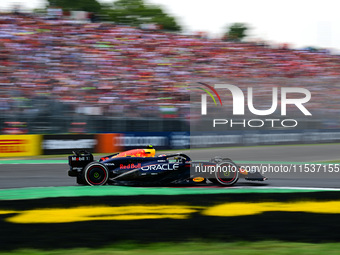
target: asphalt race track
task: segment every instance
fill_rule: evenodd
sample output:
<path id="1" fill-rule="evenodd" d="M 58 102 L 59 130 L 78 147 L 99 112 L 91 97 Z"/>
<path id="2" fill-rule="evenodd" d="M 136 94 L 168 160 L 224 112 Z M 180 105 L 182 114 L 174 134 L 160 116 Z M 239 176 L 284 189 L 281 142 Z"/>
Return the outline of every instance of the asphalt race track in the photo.
<path id="1" fill-rule="evenodd" d="M 240 165 L 246 165 L 250 162 L 261 162 L 259 164 L 267 166 L 272 165 L 276 162 L 278 166 L 285 164 L 294 165 L 298 162 L 304 162 L 335 161 L 340 159 L 340 144 L 322 144 L 320 145 L 282 146 L 269 146 L 228 148 L 206 149 L 198 149 L 183 151 L 195 160 L 208 160 L 213 157 L 218 156 L 228 157 L 235 161 Z M 25 164 L 13 164 L 14 161 L 8 164 L 8 161 L 0 160 L 0 189 L 30 187 L 67 186 L 76 186 L 75 179 L 67 176 L 67 172 L 68 166 L 65 159 L 58 158 L 60 163 L 54 164 L 43 164 L 38 161 L 32 162 L 25 160 Z M 265 182 L 250 182 L 240 179 L 235 187 L 255 187 L 259 186 L 264 187 L 302 187 L 325 188 L 340 188 L 340 172 L 330 172 L 322 168 L 317 171 L 300 172 L 301 169 L 295 167 L 295 171 L 286 172 L 278 171 L 272 171 L 261 172 L 270 179 Z M 173 151 L 164 153 L 175 153 Z"/>
<path id="2" fill-rule="evenodd" d="M 340 171 L 325 172 L 322 168 L 317 171 L 268 172 L 264 175 L 270 179 L 265 182 L 247 182 L 241 179 L 234 187 L 206 186 L 196 188 L 176 187 L 143 187 L 105 186 L 99 187 L 77 186 L 75 179 L 67 176 L 68 165 L 66 159 L 61 157 L 52 159 L 18 159 L 14 160 L 0 159 L 0 235 L 2 239 L 0 250 L 13 250 L 30 248 L 51 250 L 56 249 L 81 248 L 89 247 L 96 248 L 127 241 L 139 244 L 162 242 L 180 242 L 196 240 L 232 242 L 237 241 L 243 242 L 269 240 L 320 243 L 318 242 L 340 242 L 340 233 L 333 230 L 340 228 Z M 207 149 L 184 151 L 195 160 L 208 160 L 214 156 L 230 157 L 240 165 L 254 164 L 263 166 L 278 165 L 311 167 L 311 162 L 326 161 L 340 161 L 338 155 L 340 144 L 307 146 L 279 146 Z"/>

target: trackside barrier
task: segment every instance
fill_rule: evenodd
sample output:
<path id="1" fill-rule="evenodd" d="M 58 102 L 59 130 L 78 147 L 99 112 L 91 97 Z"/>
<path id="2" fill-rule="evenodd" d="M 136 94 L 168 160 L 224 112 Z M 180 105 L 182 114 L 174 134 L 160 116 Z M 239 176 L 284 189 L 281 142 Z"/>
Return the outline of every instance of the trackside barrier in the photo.
<path id="1" fill-rule="evenodd" d="M 116 140 L 118 146 L 124 150 L 127 150 L 136 148 L 140 148 L 144 147 L 148 145 L 152 145 L 158 150 L 177 149 L 181 149 L 190 148 L 190 132 L 125 132 L 120 135 Z"/>
<path id="2" fill-rule="evenodd" d="M 335 129 L 333 130 L 291 130 L 287 131 L 279 130 L 265 130 L 260 132 L 240 131 L 218 132 L 134 132 L 136 133 L 130 132 L 122 133 L 116 140 L 118 146 L 124 150 L 132 149 L 138 147 L 143 147 L 151 143 L 157 150 L 162 149 L 177 149 L 200 148 L 218 147 L 239 146 L 268 145 L 310 144 L 325 143 L 331 143 L 340 142 L 340 130 Z"/>
<path id="3" fill-rule="evenodd" d="M 67 134 L 63 135 L 43 135 L 42 147 L 44 155 L 63 154 L 70 154 L 74 150 L 86 150 L 90 152 L 94 152 L 97 144 L 97 140 L 95 135 L 91 134 Z"/>
<path id="4" fill-rule="evenodd" d="M 85 149 L 91 152 L 111 154 L 115 152 L 138 148 L 142 148 L 148 145 L 152 145 L 158 150 L 200 148 L 238 146 L 298 144 L 306 144 L 329 143 L 340 142 L 340 130 L 292 130 L 288 131 L 276 130 L 271 131 L 253 132 L 240 131 L 220 132 L 160 132 L 136 132 L 110 133 L 90 135 L 50 135 L 44 136 L 43 146 L 44 154 L 67 154 L 76 149 Z"/>
<path id="5" fill-rule="evenodd" d="M 100 153 L 108 153 L 108 154 L 119 151 L 122 149 L 118 142 L 122 134 L 114 133 L 109 133 L 105 134 L 98 134 L 94 137 L 96 137 L 96 143 L 95 152 Z"/>
<path id="6" fill-rule="evenodd" d="M 0 135 L 0 157 L 34 156 L 38 155 L 69 154 L 74 150 L 79 150 L 84 149 L 90 152 L 103 153 L 111 154 L 115 152 L 137 148 L 141 148 L 151 144 L 158 150 L 177 149 L 200 148 L 236 146 L 295 144 L 306 144 L 331 143 L 340 142 L 340 130 L 293 130 L 289 132 L 281 131 L 243 132 L 239 131 L 223 132 L 225 133 L 215 132 L 191 132 L 134 132 L 118 133 L 96 134 L 79 134 L 57 135 Z"/>
<path id="7" fill-rule="evenodd" d="M 334 130 L 295 130 L 285 131 L 279 130 L 255 132 L 243 131 L 217 132 L 191 132 L 190 137 L 190 144 L 191 148 L 215 147 L 238 146 L 270 145 L 310 144 L 327 143 L 336 143 L 340 142 L 340 130 Z"/>
<path id="8" fill-rule="evenodd" d="M 54 135 L 44 135 L 43 137 L 42 146 L 44 155 L 63 154 L 69 154 L 76 150 L 86 150 L 92 153 L 94 152 L 99 153 L 113 153 L 121 150 L 121 147 L 117 143 L 117 139 L 122 135 L 118 133 L 109 133 L 107 134 L 76 134 Z"/>
<path id="9" fill-rule="evenodd" d="M 42 139 L 42 135 L 0 135 L 0 157 L 7 157 L 30 156 L 35 156 L 40 155 L 42 154 L 41 143 Z"/>

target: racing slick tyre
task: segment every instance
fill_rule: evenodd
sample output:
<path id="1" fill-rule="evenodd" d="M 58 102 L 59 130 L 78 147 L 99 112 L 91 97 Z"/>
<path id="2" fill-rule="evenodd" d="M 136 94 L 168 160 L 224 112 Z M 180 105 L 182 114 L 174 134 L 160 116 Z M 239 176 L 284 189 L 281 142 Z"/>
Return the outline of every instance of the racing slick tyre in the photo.
<path id="1" fill-rule="evenodd" d="M 230 161 L 223 161 L 217 164 L 218 168 L 215 172 L 215 180 L 209 180 L 215 183 L 217 183 L 224 186 L 229 186 L 233 185 L 238 181 L 239 177 L 239 171 L 238 167 L 234 162 Z"/>
<path id="2" fill-rule="evenodd" d="M 86 166 L 83 172 L 83 176 L 86 184 L 93 186 L 105 185 L 107 183 L 109 175 L 109 171 L 108 170 L 104 165 L 97 162 L 93 162 L 95 163 L 91 163 Z"/>
<path id="3" fill-rule="evenodd" d="M 213 158 L 210 161 L 210 162 L 218 164 L 226 161 L 230 162 L 234 164 L 236 164 L 229 158 L 222 158 L 221 156 L 217 156 Z M 217 184 L 221 184 L 221 182 L 216 178 L 217 179 L 213 178 L 209 178 L 208 180 L 212 183 Z M 233 184 L 229 184 L 232 185 L 237 182 L 238 178 L 237 179 Z M 225 185 L 227 184 L 222 184 Z"/>

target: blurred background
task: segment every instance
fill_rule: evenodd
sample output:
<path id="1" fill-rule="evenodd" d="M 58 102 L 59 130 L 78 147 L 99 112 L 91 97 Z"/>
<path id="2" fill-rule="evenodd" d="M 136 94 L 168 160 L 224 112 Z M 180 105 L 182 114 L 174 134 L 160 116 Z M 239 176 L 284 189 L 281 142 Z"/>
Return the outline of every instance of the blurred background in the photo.
<path id="1" fill-rule="evenodd" d="M 256 102 L 267 106 L 270 102 L 272 87 L 292 86 L 309 88 L 313 97 L 307 108 L 314 114 L 312 119 L 300 121 L 299 132 L 304 132 L 304 140 L 314 134 L 310 141 L 318 141 L 320 132 L 331 129 L 332 135 L 321 141 L 338 141 L 340 120 L 337 116 L 340 110 L 340 58 L 335 48 L 322 47 L 322 42 L 329 42 L 328 37 L 331 33 L 326 21 L 316 26 L 321 44 L 297 47 L 284 41 L 275 43 L 261 38 L 262 34 L 255 34 L 251 24 L 237 21 L 219 25 L 219 34 L 215 27 L 210 31 L 188 29 L 188 22 L 183 26 L 182 22 L 188 20 L 183 16 L 177 16 L 169 6 L 157 5 L 157 1 L 129 0 L 105 1 L 89 0 L 83 1 L 50 0 L 42 1 L 7 2 L 2 8 L 0 19 L 0 134 L 80 134 L 146 132 L 179 132 L 173 143 L 180 144 L 190 130 L 190 119 L 196 119 L 190 113 L 190 92 L 188 85 L 203 82 L 208 84 L 231 83 L 245 89 L 250 86 L 255 87 Z M 208 20 L 213 13 L 201 14 L 202 19 Z M 243 17 L 248 8 L 240 12 Z M 325 37 L 320 30 L 325 31 Z"/>

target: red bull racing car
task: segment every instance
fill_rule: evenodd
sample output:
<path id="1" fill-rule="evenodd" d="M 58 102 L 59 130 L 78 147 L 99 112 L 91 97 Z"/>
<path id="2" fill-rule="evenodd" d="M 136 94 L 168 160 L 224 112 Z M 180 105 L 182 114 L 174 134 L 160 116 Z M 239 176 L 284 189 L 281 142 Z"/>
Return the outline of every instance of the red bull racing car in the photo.
<path id="1" fill-rule="evenodd" d="M 110 155 L 103 157 L 97 162 L 91 153 L 84 151 L 74 151 L 72 155 L 68 157 L 69 165 L 68 175 L 76 178 L 78 184 L 83 184 L 92 186 L 109 184 L 118 185 L 149 186 L 163 186 L 195 184 L 217 184 L 225 186 L 229 186 L 233 185 L 238 181 L 239 177 L 244 177 L 245 180 L 254 181 L 263 181 L 267 179 L 257 172 L 252 172 L 242 169 L 231 160 L 227 158 L 216 157 L 207 162 L 197 161 L 192 161 L 190 157 L 185 154 L 180 153 L 155 156 L 155 150 L 151 145 L 144 149 L 136 149 Z"/>

